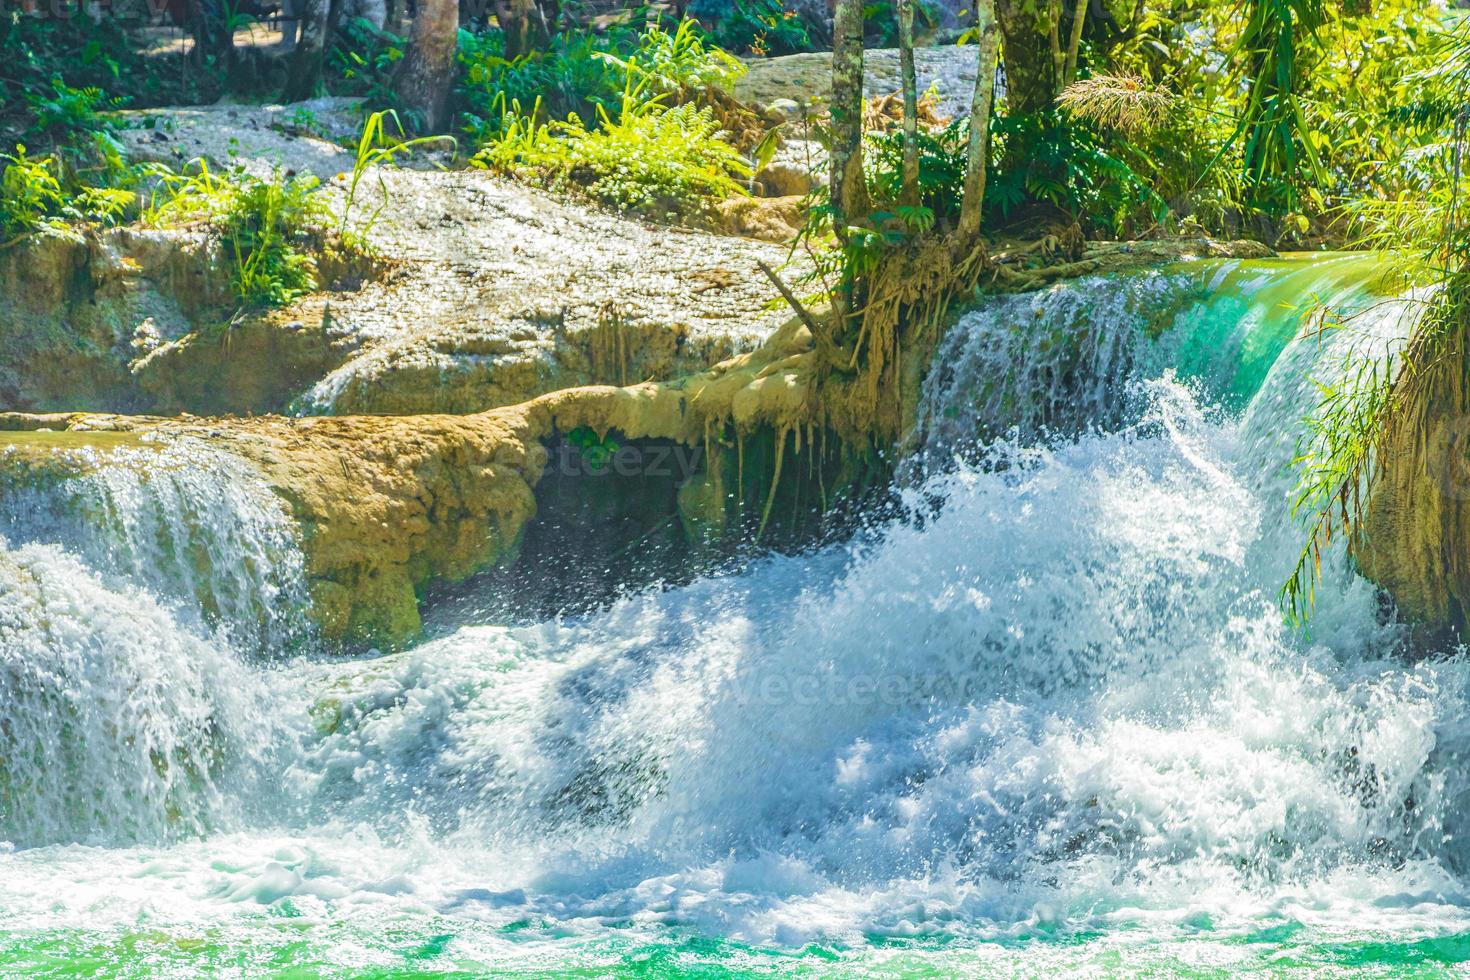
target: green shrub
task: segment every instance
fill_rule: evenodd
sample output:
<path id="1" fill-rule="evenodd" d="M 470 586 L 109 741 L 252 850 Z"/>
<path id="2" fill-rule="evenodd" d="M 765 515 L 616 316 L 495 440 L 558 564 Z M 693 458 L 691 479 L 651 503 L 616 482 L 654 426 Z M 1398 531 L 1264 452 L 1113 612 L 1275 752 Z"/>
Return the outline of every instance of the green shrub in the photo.
<path id="1" fill-rule="evenodd" d="M 968 118 L 961 117 L 936 132 L 920 128 L 917 135 L 920 163 L 919 175 L 920 205 L 930 210 L 941 227 L 950 228 L 956 225 L 966 171 L 969 131 Z M 865 175 L 873 201 L 883 205 L 897 202 L 901 196 L 903 173 L 903 133 L 895 131 L 870 134 L 868 138 L 869 151 L 865 156 Z"/>
<path id="2" fill-rule="evenodd" d="M 33 130 L 35 102 L 55 101 L 54 79 L 63 79 L 77 91 L 106 90 L 129 96 L 131 105 L 193 104 L 212 101 L 218 96 L 221 80 L 217 71 L 193 66 L 183 71 L 182 56 L 147 53 L 132 30 L 143 23 L 141 6 L 137 8 L 140 16 L 130 17 L 122 4 L 109 7 L 106 28 L 101 30 L 81 5 L 46 5 L 47 16 L 29 16 L 14 12 L 18 5 L 11 4 L 0 19 L 0 131 L 17 140 Z M 29 144 L 38 148 L 46 144 L 32 136 Z M 66 16 L 57 15 L 60 7 L 76 12 Z"/>
<path id="3" fill-rule="evenodd" d="M 723 140 L 711 110 L 690 104 L 668 107 L 658 99 L 643 101 L 640 85 L 630 82 L 616 119 L 601 111 L 598 128 L 588 129 L 575 114 L 562 122 L 538 124 L 535 110 L 527 116 L 511 110 L 499 133 L 474 159 L 477 164 L 497 171 L 581 186 L 592 198 L 617 209 L 656 219 L 710 218 L 716 202 L 744 192 L 739 180 L 749 178 L 751 170 L 740 153 Z"/>
<path id="4" fill-rule="evenodd" d="M 683 19 L 671 33 L 651 24 L 639 37 L 636 51 L 626 59 L 607 52 L 599 52 L 599 57 L 615 66 L 625 74 L 642 81 L 647 81 L 654 91 L 671 95 L 711 88 L 730 90 L 747 69 L 738 59 L 709 42 L 695 21 Z"/>
<path id="5" fill-rule="evenodd" d="M 549 49 L 508 60 L 503 57 L 503 36 L 498 30 L 476 35 L 461 30 L 458 55 L 463 74 L 458 94 L 466 130 L 478 142 L 494 136 L 504 119 L 507 105 L 539 106 L 537 122 L 574 115 L 584 118 L 595 118 L 599 109 L 611 112 L 619 106 L 625 73 L 615 64 L 599 56 L 619 49 L 619 44 L 629 44 L 628 34 L 557 36 Z"/>
<path id="6" fill-rule="evenodd" d="M 66 196 L 54 172 L 56 165 L 51 157 L 30 158 L 24 145 L 16 147 L 14 154 L 0 154 L 0 160 L 6 164 L 0 175 L 0 237 L 8 239 L 38 230 L 56 218 L 65 204 Z"/>
<path id="7" fill-rule="evenodd" d="M 1088 124 L 1067 118 L 1053 108 L 1041 114 L 997 117 L 992 123 L 991 168 L 986 187 L 986 207 L 992 227 L 1004 225 L 1022 205 L 1039 203 L 1078 219 L 1088 232 L 1123 237 L 1138 234 L 1163 221 L 1170 211 L 1169 204 L 1129 161 L 1145 162 L 1147 157 L 1118 133 L 1106 138 Z M 1016 145 L 1024 148 L 1024 154 L 1013 151 Z"/>
<path id="8" fill-rule="evenodd" d="M 715 44 L 728 51 L 761 56 L 799 53 L 813 50 L 814 45 L 806 26 L 795 12 L 786 10 L 781 0 L 736 0 L 728 9 L 711 10 L 699 9 L 699 15 L 715 22 L 711 35 Z"/>
<path id="9" fill-rule="evenodd" d="M 725 139 L 711 109 L 692 102 L 671 106 L 668 102 L 711 87 L 729 88 L 744 69 L 736 58 L 709 44 L 693 22 L 685 21 L 671 33 L 653 25 L 640 33 L 626 56 L 590 46 L 578 47 L 577 62 L 600 65 L 601 79 L 617 77 L 617 101 L 606 100 L 600 88 L 589 115 L 570 111 L 560 121 L 547 121 L 553 114 L 538 91 L 542 79 L 531 70 L 559 62 L 524 58 L 510 64 L 485 56 L 475 63 L 502 85 L 487 108 L 498 116 L 493 124 L 476 117 L 482 147 L 474 162 L 494 171 L 579 187 L 596 200 L 616 209 L 659 220 L 712 219 L 715 202 L 744 192 L 740 181 L 750 178 L 751 166 Z"/>
<path id="10" fill-rule="evenodd" d="M 143 217 L 151 224 L 204 223 L 220 237 L 232 265 L 232 286 L 243 309 L 260 309 L 284 305 L 317 287 L 315 262 L 303 249 L 329 218 L 328 211 L 315 192 L 319 183 L 314 177 L 275 177 L 266 181 L 237 170 L 223 178 L 214 174 L 203 161 L 198 161 L 192 173 L 165 176 L 162 189 Z"/>
<path id="11" fill-rule="evenodd" d="M 335 94 L 361 96 L 369 108 L 394 108 L 397 104 L 394 86 L 395 74 L 407 48 L 407 39 L 389 31 L 379 28 L 365 18 L 355 18 L 340 26 L 335 44 L 329 56 L 328 88 Z"/>
<path id="12" fill-rule="evenodd" d="M 17 145 L 13 154 L 0 154 L 0 244 L 6 244 L 22 235 L 71 222 L 113 224 L 124 218 L 136 202 L 136 194 L 130 189 L 114 187 L 81 185 L 65 180 L 65 169 L 56 156 L 30 157 L 24 145 Z"/>

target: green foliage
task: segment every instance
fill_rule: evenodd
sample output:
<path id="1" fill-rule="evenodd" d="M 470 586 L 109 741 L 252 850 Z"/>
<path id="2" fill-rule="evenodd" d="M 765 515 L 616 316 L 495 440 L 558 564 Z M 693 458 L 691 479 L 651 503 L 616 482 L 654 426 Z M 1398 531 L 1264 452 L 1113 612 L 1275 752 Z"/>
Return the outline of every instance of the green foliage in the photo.
<path id="1" fill-rule="evenodd" d="M 1163 221 L 1169 212 L 1168 202 L 1118 152 L 1119 147 L 1134 149 L 1121 134 L 1107 139 L 1085 122 L 1067 119 L 1055 110 L 1033 115 L 1000 117 L 992 123 L 991 174 L 987 177 L 986 202 L 988 214 L 1004 223 L 1022 204 L 1042 202 L 1081 221 L 1087 230 L 1121 237 L 1142 232 Z"/>
<path id="2" fill-rule="evenodd" d="M 897 47 L 899 34 L 898 29 L 897 4 L 893 0 L 875 0 L 864 5 L 864 42 L 871 47 Z M 929 5 L 919 0 L 913 0 L 915 31 L 934 26 L 935 21 L 934 15 Z"/>
<path id="3" fill-rule="evenodd" d="M 1249 203 L 1274 215 L 1297 209 L 1298 178 L 1304 169 L 1320 181 L 1324 169 L 1314 146 L 1314 136 L 1303 106 L 1300 46 L 1321 27 L 1326 17 L 1323 0 L 1249 0 L 1247 24 L 1238 42 L 1238 54 L 1247 66 L 1248 91 L 1232 141 L 1243 136 L 1242 166 Z"/>
<path id="4" fill-rule="evenodd" d="M 597 56 L 614 65 L 624 74 L 649 83 L 654 91 L 670 95 L 710 88 L 729 90 L 745 72 L 745 66 L 729 53 L 707 42 L 702 30 L 695 21 L 685 19 L 671 33 L 651 24 L 640 36 L 635 52 L 625 60 L 610 52 L 599 52 Z"/>
<path id="5" fill-rule="evenodd" d="M 134 205 L 137 195 L 130 189 L 114 187 L 80 185 L 65 179 L 66 168 L 56 156 L 30 157 L 24 145 L 17 145 L 13 154 L 0 154 L 0 245 L 9 244 L 19 237 L 46 227 L 59 227 L 69 222 L 113 224 L 123 219 Z"/>
<path id="6" fill-rule="evenodd" d="M 318 183 L 314 177 L 276 177 L 266 181 L 239 170 L 221 178 L 202 161 L 197 161 L 190 172 L 168 175 L 143 218 L 151 224 L 203 223 L 219 236 L 232 264 L 232 285 L 243 310 L 281 306 L 316 288 L 316 267 L 304 248 L 313 233 L 329 219 L 325 206 L 315 193 Z"/>
<path id="7" fill-rule="evenodd" d="M 503 122 L 507 105 L 539 106 L 536 122 L 573 115 L 583 118 L 596 118 L 599 109 L 612 112 L 619 105 L 624 84 L 624 70 L 599 55 L 619 50 L 618 45 L 626 36 L 615 32 L 603 37 L 586 33 L 573 37 L 559 35 L 548 49 L 508 60 L 503 57 L 503 37 L 498 31 L 479 34 L 460 31 L 458 55 L 463 74 L 458 96 L 464 111 L 465 128 L 478 142 L 494 135 Z"/>
<path id="8" fill-rule="evenodd" d="M 28 95 L 34 120 L 31 126 L 31 133 L 61 139 L 71 139 L 79 135 L 109 128 L 103 114 L 121 107 L 128 100 L 110 96 L 100 87 L 73 88 L 64 83 L 59 75 L 51 79 L 50 91 Z"/>
<path id="9" fill-rule="evenodd" d="M 508 110 L 499 132 L 474 159 L 476 164 L 493 170 L 582 187 L 592 198 L 617 209 L 655 219 L 707 218 L 718 201 L 744 192 L 739 180 L 749 178 L 750 171 L 742 156 L 720 137 L 720 128 L 711 111 L 690 103 L 668 108 L 659 98 L 645 99 L 645 84 L 630 80 L 616 118 L 600 110 L 598 127 L 589 130 L 575 114 L 560 122 L 539 125 L 535 107 L 529 116 L 521 114 L 518 106 Z"/>
<path id="10" fill-rule="evenodd" d="M 659 93 L 675 95 L 711 88 L 729 89 L 745 70 L 740 61 L 711 43 L 695 22 L 686 19 L 670 30 L 652 24 L 640 32 L 621 27 L 600 35 L 590 33 L 557 36 L 548 48 L 508 60 L 503 57 L 503 36 L 497 30 L 482 34 L 460 33 L 459 59 L 464 75 L 458 94 L 467 131 L 479 142 L 493 136 L 506 119 L 506 108 L 515 105 L 536 107 L 535 123 L 572 117 L 595 120 L 620 113 L 628 78 L 638 80 L 645 99 Z"/>
<path id="11" fill-rule="evenodd" d="M 786 10 L 781 0 L 735 0 L 730 8 L 711 18 L 717 21 L 711 35 L 713 42 L 721 48 L 740 54 L 763 56 L 783 55 L 811 51 L 814 46 L 806 26 L 795 12 Z"/>
<path id="12" fill-rule="evenodd" d="M 621 446 L 610 434 L 600 437 L 595 430 L 587 426 L 581 426 L 568 433 L 567 442 L 577 448 L 590 473 L 595 475 L 604 471 L 616 455 Z"/>
<path id="13" fill-rule="evenodd" d="M 8 239 L 38 230 L 58 216 L 66 204 L 66 196 L 54 172 L 56 165 L 52 157 L 32 158 L 28 156 L 25 146 L 17 146 L 14 154 L 0 154 L 0 159 L 5 165 L 0 174 L 0 238 Z"/>
<path id="14" fill-rule="evenodd" d="M 453 137 L 424 137 L 405 139 L 405 131 L 395 111 L 387 110 L 372 113 L 367 118 L 357 144 L 353 169 L 348 179 L 347 195 L 338 227 L 338 234 L 349 247 L 364 248 L 368 236 L 383 210 L 390 204 L 390 194 L 379 168 L 395 166 L 399 156 L 411 154 L 416 148 L 446 140 L 453 143 Z M 351 221 L 362 183 L 371 170 L 376 175 L 381 201 L 355 226 Z M 387 128 L 390 121 L 397 136 Z"/>
<path id="15" fill-rule="evenodd" d="M 76 91 L 98 90 L 127 93 L 133 106 L 205 102 L 217 97 L 220 80 L 214 72 L 197 68 L 185 72 L 178 56 L 146 55 L 131 33 L 142 21 L 129 19 L 121 9 L 109 9 L 106 27 L 101 29 L 76 5 L 74 14 L 63 16 L 49 6 L 47 16 L 12 15 L 13 5 L 0 15 L 0 106 L 0 132 L 15 140 L 31 132 L 33 146 L 44 145 L 33 137 L 34 105 L 56 100 L 55 79 L 62 79 Z"/>
<path id="16" fill-rule="evenodd" d="M 1320 577 L 1323 552 L 1338 534 L 1349 536 L 1358 523 L 1369 487 L 1373 462 L 1393 405 L 1395 376 L 1400 365 L 1375 337 L 1355 337 L 1352 349 L 1344 356 L 1340 381 L 1315 381 L 1321 401 L 1306 420 L 1293 463 L 1299 473 L 1291 504 L 1292 517 L 1307 520 L 1308 534 L 1297 562 L 1279 594 L 1279 602 L 1294 622 L 1304 623 L 1314 603 L 1316 583 Z M 1318 312 L 1320 332 L 1350 330 L 1352 325 L 1324 310 Z"/>
<path id="17" fill-rule="evenodd" d="M 396 71 L 406 51 L 407 39 L 391 32 L 379 28 L 365 18 L 355 18 L 340 26 L 336 41 L 328 57 L 328 87 L 335 94 L 361 96 L 369 108 L 393 108 L 397 103 L 394 84 Z"/>
<path id="18" fill-rule="evenodd" d="M 1463 22 L 1424 45 L 1433 61 L 1408 75 L 1401 111 L 1392 115 L 1400 140 L 1418 148 L 1404 159 L 1412 162 L 1415 181 L 1401 186 L 1393 198 L 1364 198 L 1343 209 L 1365 242 L 1382 248 L 1422 250 L 1438 286 L 1398 354 L 1372 335 L 1354 339 L 1341 367 L 1342 381 L 1317 383 L 1321 400 L 1306 418 L 1297 458 L 1298 481 L 1291 513 L 1305 523 L 1306 539 L 1298 561 L 1280 592 L 1281 606 L 1299 623 L 1310 614 L 1324 549 L 1338 536 L 1354 544 L 1388 432 L 1401 423 L 1411 424 L 1416 447 L 1430 417 L 1459 407 L 1433 404 L 1440 393 L 1434 377 L 1461 378 L 1470 332 L 1470 225 L 1464 213 L 1466 132 L 1465 120 L 1470 113 L 1470 28 Z M 1327 328 L 1339 328 L 1344 324 L 1324 313 Z"/>
<path id="19" fill-rule="evenodd" d="M 957 224 L 964 180 L 967 169 L 968 119 L 961 118 L 936 131 L 918 130 L 920 204 L 929 210 L 940 227 L 948 230 Z M 876 202 L 897 203 L 902 192 L 904 139 L 902 131 L 869 134 L 865 156 L 865 173 L 871 198 Z"/>
<path id="20" fill-rule="evenodd" d="M 712 219 L 715 202 L 744 192 L 740 181 L 749 179 L 752 170 L 740 153 L 725 140 L 711 109 L 691 102 L 670 106 L 668 98 L 706 87 L 731 84 L 741 68 L 727 53 L 709 46 L 687 21 L 672 33 L 653 26 L 638 35 L 634 52 L 626 56 L 584 47 L 585 60 L 617 74 L 620 86 L 615 106 L 594 102 L 590 127 L 576 111 L 548 123 L 550 112 L 540 96 L 524 101 L 502 88 L 489 106 L 499 115 L 494 125 L 477 122 L 483 142 L 474 164 L 501 172 L 583 189 L 591 197 L 614 208 L 657 220 Z M 520 58 L 514 63 L 499 63 L 500 79 L 538 62 Z"/>

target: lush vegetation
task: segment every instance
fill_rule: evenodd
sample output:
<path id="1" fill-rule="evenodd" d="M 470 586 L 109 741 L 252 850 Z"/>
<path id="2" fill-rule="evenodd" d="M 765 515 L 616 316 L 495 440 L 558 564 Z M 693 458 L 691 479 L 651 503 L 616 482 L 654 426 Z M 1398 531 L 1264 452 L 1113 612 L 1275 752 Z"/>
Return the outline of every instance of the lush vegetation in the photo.
<path id="1" fill-rule="evenodd" d="M 1300 476 L 1293 508 L 1308 529 L 1299 562 L 1281 590 L 1283 606 L 1298 620 L 1310 614 L 1324 550 L 1337 538 L 1356 549 L 1370 497 L 1394 435 L 1409 431 L 1411 453 L 1424 451 L 1423 429 L 1438 417 L 1462 411 L 1465 352 L 1470 346 L 1470 225 L 1465 215 L 1467 137 L 1465 121 L 1470 111 L 1470 25 L 1463 23 L 1423 39 L 1429 64 L 1409 77 L 1391 114 L 1405 149 L 1396 158 L 1404 176 L 1379 196 L 1364 196 L 1347 204 L 1344 216 L 1365 243 L 1403 261 L 1406 276 L 1433 284 L 1405 343 L 1359 331 L 1329 310 L 1320 311 L 1320 328 L 1350 331 L 1340 379 L 1321 382 L 1322 403 L 1307 418 L 1299 459 Z M 1411 458 L 1398 464 L 1420 465 L 1423 461 Z"/>
<path id="2" fill-rule="evenodd" d="M 728 88 L 744 69 L 737 60 L 707 42 L 688 20 L 670 32 L 652 24 L 638 36 L 636 46 L 626 56 L 597 48 L 585 59 L 603 66 L 594 86 L 579 90 L 555 87 L 559 105 L 591 105 L 589 121 L 573 108 L 557 119 L 543 104 L 539 92 L 529 104 L 507 94 L 516 90 L 531 98 L 534 89 L 522 89 L 531 64 L 542 64 L 532 55 L 511 62 L 496 58 L 473 64 L 487 76 L 499 71 L 492 108 L 501 113 L 493 125 L 477 115 L 470 118 L 470 130 L 484 145 L 474 159 L 478 165 L 500 172 L 582 189 L 595 200 L 622 211 L 661 220 L 711 220 L 719 201 L 744 193 L 741 182 L 752 175 L 746 160 L 726 139 L 712 107 L 701 103 L 701 94 Z M 615 76 L 620 84 L 618 101 L 609 109 L 600 87 Z M 569 62 L 564 51 L 550 57 L 551 78 L 565 78 L 554 69 Z"/>

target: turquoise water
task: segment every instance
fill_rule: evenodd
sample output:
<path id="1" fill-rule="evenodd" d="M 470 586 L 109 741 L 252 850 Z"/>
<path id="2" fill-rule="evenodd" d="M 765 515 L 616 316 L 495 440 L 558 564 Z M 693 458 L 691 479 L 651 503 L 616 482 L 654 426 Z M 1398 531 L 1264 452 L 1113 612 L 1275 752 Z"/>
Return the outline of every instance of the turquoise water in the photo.
<path id="1" fill-rule="evenodd" d="M 342 660 L 300 654 L 299 566 L 284 513 L 263 487 L 198 445 L 170 446 L 169 465 L 126 465 L 53 490 L 41 505 L 0 510 L 0 871 L 0 976 L 657 976 L 1446 975 L 1470 960 L 1470 902 L 1462 821 L 1470 812 L 1470 665 L 1458 654 L 1405 662 L 1402 628 L 1380 614 L 1379 596 L 1336 555 L 1329 560 L 1310 637 L 1283 623 L 1274 595 L 1300 544 L 1285 514 L 1296 428 L 1316 374 L 1339 362 L 1330 345 L 1298 341 L 1286 298 L 1333 286 L 1367 304 L 1374 294 L 1356 271 L 1304 262 L 1176 270 L 1126 285 L 1082 284 L 1091 314 L 1061 295 L 969 321 L 931 395 L 934 447 L 997 408 L 1036 408 L 1033 425 L 919 479 L 907 496 L 913 516 L 872 527 L 847 544 L 627 598 L 595 615 L 522 627 L 481 621 L 402 653 Z M 1083 324 L 1096 341 L 1062 361 L 1015 324 Z M 1044 441 L 1063 397 L 1091 406 L 1103 424 Z M 1274 365 L 1256 384 L 1244 352 L 1218 370 L 1196 356 L 1236 342 Z M 1016 377 L 973 397 L 995 350 L 1009 349 Z M 1387 306 L 1363 327 L 1401 336 L 1403 317 Z"/>

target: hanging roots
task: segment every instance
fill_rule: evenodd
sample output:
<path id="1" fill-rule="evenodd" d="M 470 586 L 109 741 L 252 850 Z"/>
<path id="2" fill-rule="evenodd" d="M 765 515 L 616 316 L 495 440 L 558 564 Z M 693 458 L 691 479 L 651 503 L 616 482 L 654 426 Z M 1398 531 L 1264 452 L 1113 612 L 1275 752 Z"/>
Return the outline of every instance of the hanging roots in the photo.
<path id="1" fill-rule="evenodd" d="M 906 414 L 905 389 L 901 372 L 901 351 L 908 346 L 910 356 L 927 360 L 926 355 L 937 344 L 944 322 L 956 297 L 972 295 L 992 264 L 983 244 L 959 245 L 948 239 L 922 241 L 891 252 L 861 286 L 863 304 L 839 335 L 848 334 L 856 324 L 856 340 L 838 351 L 839 363 L 829 365 L 818 382 L 823 420 L 841 433 L 870 438 L 879 445 L 894 443 L 901 437 Z M 833 383 L 836 370 L 848 375 L 839 383 Z"/>

